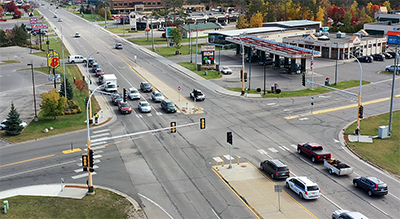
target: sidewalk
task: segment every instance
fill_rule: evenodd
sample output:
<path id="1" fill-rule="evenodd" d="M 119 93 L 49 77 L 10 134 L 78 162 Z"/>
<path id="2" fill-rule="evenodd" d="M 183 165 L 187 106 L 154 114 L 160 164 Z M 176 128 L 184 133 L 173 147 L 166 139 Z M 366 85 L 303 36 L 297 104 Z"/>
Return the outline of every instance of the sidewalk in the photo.
<path id="1" fill-rule="evenodd" d="M 213 171 L 225 181 L 227 186 L 231 188 L 234 193 L 241 199 L 258 218 L 291 219 L 300 218 L 298 219 L 313 218 L 318 218 L 309 211 L 292 197 L 291 196 L 296 194 L 290 191 L 287 193 L 283 190 L 278 194 L 275 190 L 276 183 L 268 178 L 267 176 L 250 163 L 234 163 L 229 170 L 228 165 L 218 166 L 213 166 Z M 279 185 L 284 186 L 284 180 L 279 181 Z"/>

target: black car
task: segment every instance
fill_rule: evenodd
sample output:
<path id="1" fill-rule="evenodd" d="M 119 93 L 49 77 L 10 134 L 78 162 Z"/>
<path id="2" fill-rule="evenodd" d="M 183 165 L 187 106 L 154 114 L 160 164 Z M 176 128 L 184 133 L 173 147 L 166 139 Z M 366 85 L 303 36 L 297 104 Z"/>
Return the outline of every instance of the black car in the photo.
<path id="1" fill-rule="evenodd" d="M 369 196 L 376 195 L 387 195 L 388 193 L 388 186 L 382 181 L 376 177 L 372 177 L 369 176 L 365 177 L 358 177 L 353 179 L 353 183 L 354 187 L 358 187 L 364 189 L 365 191 L 366 189 Z"/>
<path id="2" fill-rule="evenodd" d="M 357 57 L 357 58 L 360 62 L 364 62 L 371 63 L 373 60 L 374 59 L 370 56 L 363 56 L 361 57 Z"/>
<path id="3" fill-rule="evenodd" d="M 153 89 L 150 83 L 148 82 L 141 82 L 140 87 L 141 91 L 144 92 L 152 92 Z"/>
<path id="4" fill-rule="evenodd" d="M 286 164 L 279 160 L 266 160 L 260 163 L 260 169 L 264 171 L 270 175 L 272 179 L 282 178 L 286 178 L 290 176 L 290 172 L 289 169 Z"/>
<path id="5" fill-rule="evenodd" d="M 385 56 L 381 54 L 375 54 L 373 55 L 372 56 L 374 61 L 384 61 L 385 60 Z"/>
<path id="6" fill-rule="evenodd" d="M 388 53 L 394 58 L 396 58 L 396 53 L 391 51 L 390 52 L 386 52 Z"/>
<path id="7" fill-rule="evenodd" d="M 174 103 L 171 100 L 165 99 L 161 101 L 161 107 L 165 112 L 170 113 L 174 113 L 176 112 L 176 108 Z"/>
<path id="8" fill-rule="evenodd" d="M 260 59 L 259 56 L 252 56 L 251 59 L 252 64 L 254 62 L 259 62 Z M 246 62 L 250 62 L 250 57 L 247 57 L 246 60 Z"/>

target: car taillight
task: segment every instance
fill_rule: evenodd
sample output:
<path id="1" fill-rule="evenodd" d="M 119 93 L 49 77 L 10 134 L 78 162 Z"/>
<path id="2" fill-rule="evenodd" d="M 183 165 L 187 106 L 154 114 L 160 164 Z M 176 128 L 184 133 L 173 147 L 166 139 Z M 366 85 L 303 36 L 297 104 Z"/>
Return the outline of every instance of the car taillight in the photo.
<path id="1" fill-rule="evenodd" d="M 278 172 L 275 172 L 275 175 L 278 175 Z"/>
<path id="2" fill-rule="evenodd" d="M 373 189 L 378 190 L 378 186 L 379 185 L 375 184 L 375 188 Z"/>
<path id="3" fill-rule="evenodd" d="M 318 159 L 320 159 L 322 157 L 318 155 L 317 158 Z"/>
<path id="4" fill-rule="evenodd" d="M 290 171 L 287 172 L 290 174 Z"/>
<path id="5" fill-rule="evenodd" d="M 308 193 L 309 192 L 305 191 L 305 194 L 308 195 Z"/>

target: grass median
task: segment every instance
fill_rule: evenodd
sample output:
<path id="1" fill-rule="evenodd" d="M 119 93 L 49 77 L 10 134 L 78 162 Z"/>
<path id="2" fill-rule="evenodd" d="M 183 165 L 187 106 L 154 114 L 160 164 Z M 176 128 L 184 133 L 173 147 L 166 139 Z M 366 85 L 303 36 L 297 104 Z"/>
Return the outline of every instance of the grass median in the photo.
<path id="1" fill-rule="evenodd" d="M 86 218 L 113 218 L 117 219 L 134 218 L 142 218 L 143 212 L 135 210 L 134 206 L 125 198 L 108 190 L 96 189 L 96 195 L 86 196 L 81 199 L 64 198 L 56 197 L 26 196 L 17 196 L 5 199 L 0 201 L 8 200 L 10 208 L 5 215 L 4 212 L 4 207 L 2 206 L 0 215 L 2 219 L 13 219 L 36 218 Z"/>

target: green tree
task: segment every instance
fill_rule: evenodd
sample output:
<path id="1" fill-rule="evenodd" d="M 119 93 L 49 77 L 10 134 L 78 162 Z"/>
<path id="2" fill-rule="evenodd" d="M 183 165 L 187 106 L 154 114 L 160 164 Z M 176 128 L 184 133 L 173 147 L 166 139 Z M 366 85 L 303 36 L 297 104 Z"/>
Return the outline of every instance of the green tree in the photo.
<path id="1" fill-rule="evenodd" d="M 5 133 L 8 135 L 13 136 L 21 134 L 22 130 L 23 130 L 23 126 L 19 125 L 23 122 L 22 121 L 20 118 L 20 114 L 17 111 L 13 103 L 12 102 L 10 113 L 9 111 L 8 116 L 5 129 Z"/>
<path id="2" fill-rule="evenodd" d="M 179 54 L 179 49 L 183 46 L 181 45 L 182 37 L 180 30 L 177 28 L 171 28 L 170 31 L 171 39 L 174 44 L 174 46 L 176 49 L 176 54 Z"/>
<path id="3" fill-rule="evenodd" d="M 9 41 L 6 35 L 6 32 L 2 29 L 0 29 L 0 47 L 4 47 L 8 45 Z"/>
<path id="4" fill-rule="evenodd" d="M 66 86 L 66 90 L 67 96 L 66 96 L 68 100 L 72 100 L 74 96 L 73 88 L 72 87 L 67 77 L 65 82 Z M 61 84 L 60 93 L 59 91 L 60 96 L 64 96 L 65 97 L 64 91 L 65 91 L 64 85 L 64 81 L 62 81 Z"/>
<path id="5" fill-rule="evenodd" d="M 42 103 L 40 106 L 44 116 L 47 117 L 54 117 L 55 120 L 57 116 L 63 115 L 64 111 L 64 107 L 65 103 L 68 100 L 64 97 L 59 97 L 61 96 L 57 93 L 57 89 L 53 88 L 53 89 L 46 93 L 42 93 Z"/>
<path id="6" fill-rule="evenodd" d="M 11 35 L 10 41 L 11 39 L 11 45 L 14 46 L 22 46 L 27 44 L 28 43 L 27 38 L 28 40 L 28 36 L 25 27 L 21 26 L 18 26 L 16 24 L 12 30 Z"/>

